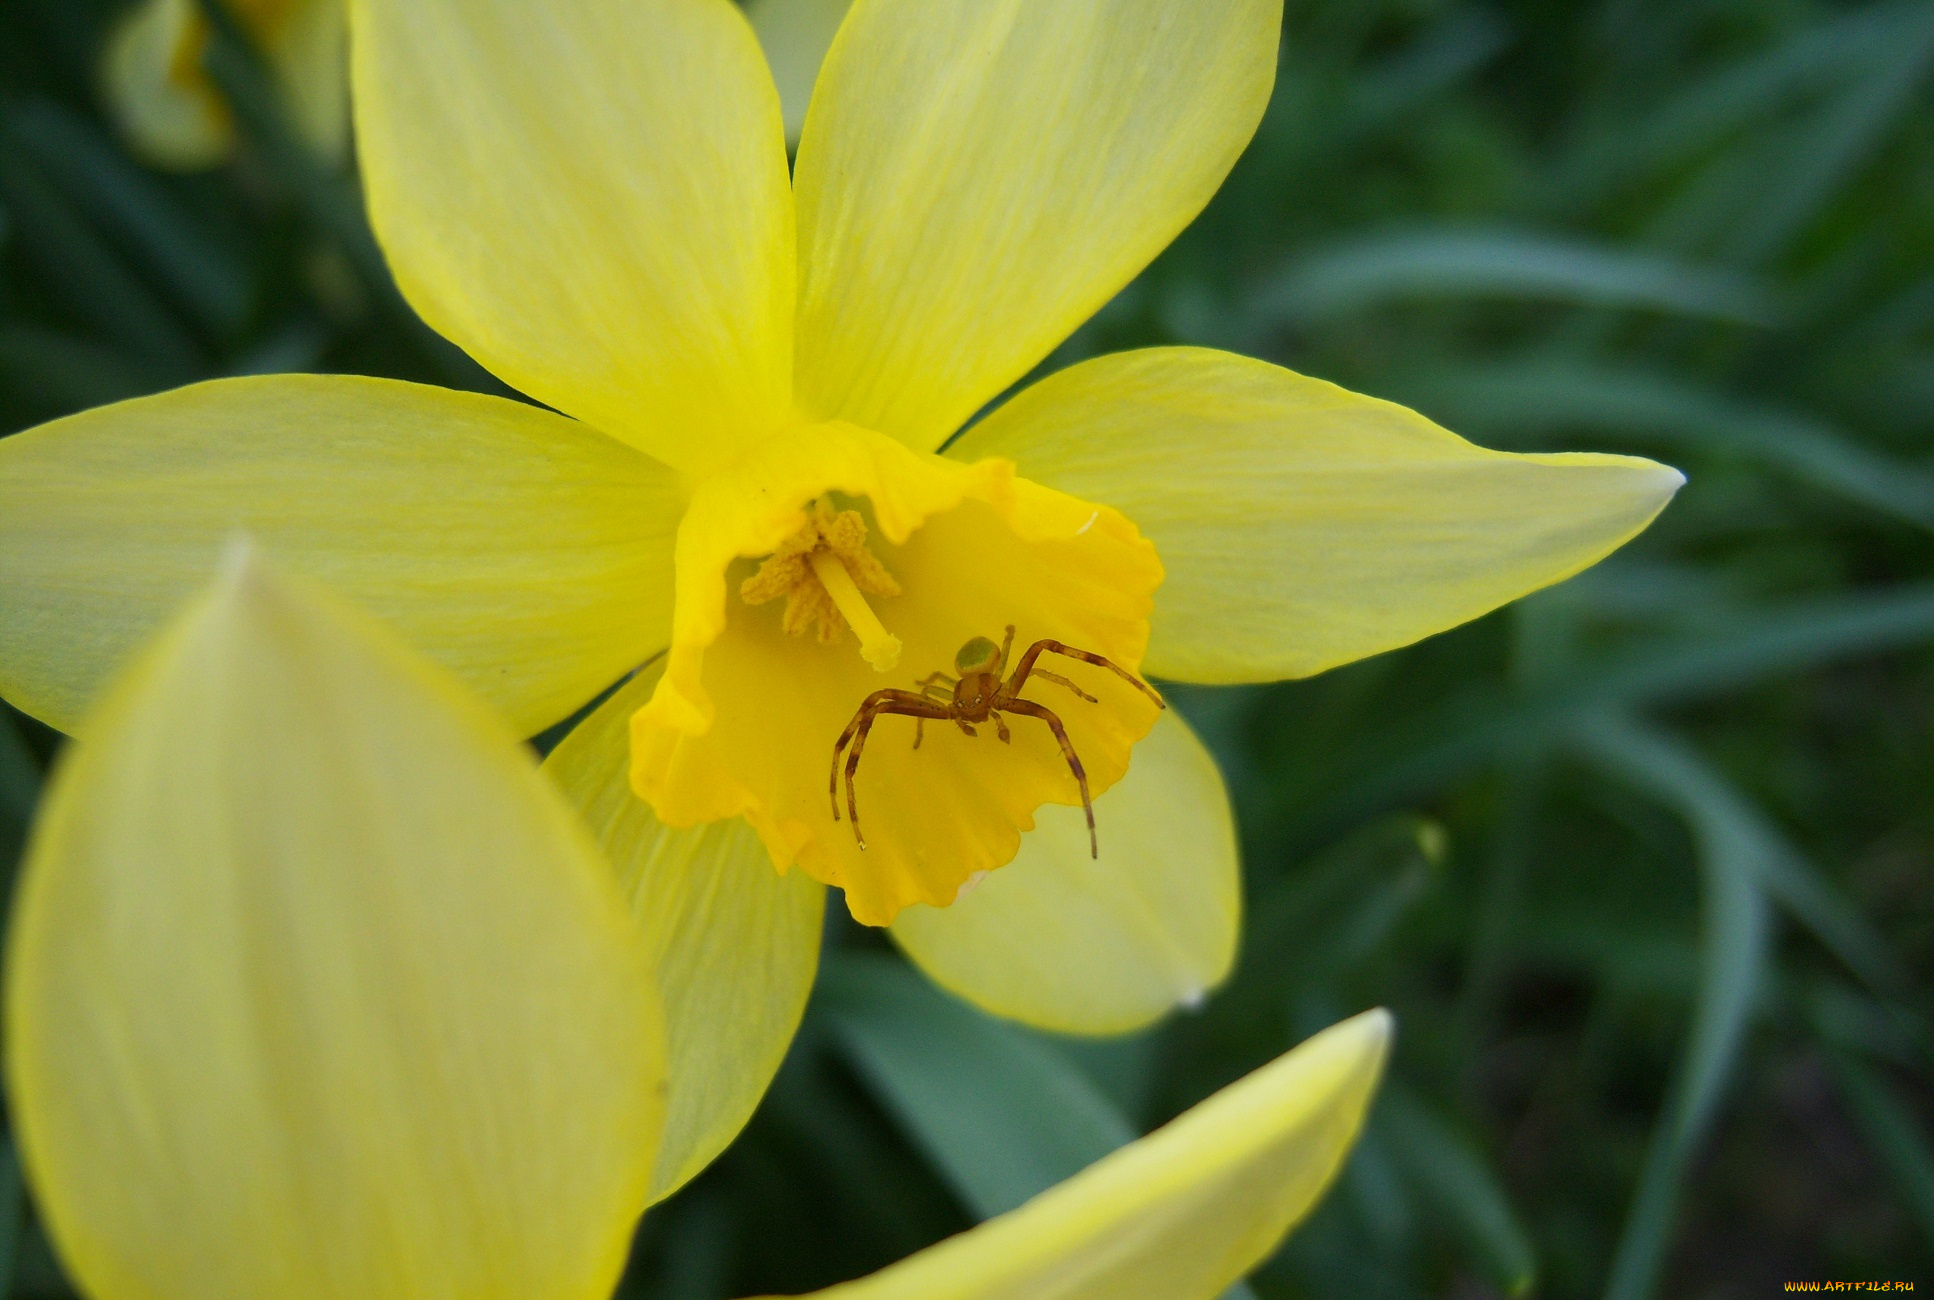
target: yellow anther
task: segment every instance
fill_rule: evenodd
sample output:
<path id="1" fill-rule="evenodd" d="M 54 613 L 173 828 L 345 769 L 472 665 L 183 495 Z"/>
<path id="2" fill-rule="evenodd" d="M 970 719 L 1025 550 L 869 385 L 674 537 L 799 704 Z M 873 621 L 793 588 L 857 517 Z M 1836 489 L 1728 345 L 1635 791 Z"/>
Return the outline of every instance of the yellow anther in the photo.
<path id="1" fill-rule="evenodd" d="M 898 665 L 902 648 L 900 639 L 887 632 L 862 595 L 842 560 L 828 550 L 815 550 L 808 557 L 811 568 L 847 623 L 859 637 L 862 656 L 879 672 L 887 672 Z"/>
<path id="2" fill-rule="evenodd" d="M 887 597 L 899 595 L 899 586 L 866 546 L 866 526 L 856 510 L 835 512 L 824 500 L 815 503 L 800 531 L 784 542 L 741 587 L 742 599 L 755 606 L 784 596 L 787 603 L 780 625 L 790 635 L 803 635 L 809 627 L 815 628 L 821 644 L 836 644 L 849 625 L 860 639 L 862 656 L 879 671 L 888 671 L 897 664 L 902 643 L 886 631 L 865 600 L 865 594 Z"/>

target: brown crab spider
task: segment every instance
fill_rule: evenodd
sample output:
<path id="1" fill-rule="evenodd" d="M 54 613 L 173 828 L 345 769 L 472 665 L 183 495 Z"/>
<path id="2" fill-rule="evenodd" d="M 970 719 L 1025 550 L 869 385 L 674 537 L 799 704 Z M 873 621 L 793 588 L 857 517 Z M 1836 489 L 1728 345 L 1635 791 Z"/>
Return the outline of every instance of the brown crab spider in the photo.
<path id="1" fill-rule="evenodd" d="M 833 819 L 839 821 L 838 792 L 841 753 L 845 750 L 846 810 L 860 848 L 867 848 L 858 817 L 854 780 L 872 724 L 884 713 L 916 718 L 915 748 L 919 747 L 926 719 L 951 721 L 970 737 L 978 735 L 972 724 L 993 721 L 1000 742 L 1012 743 L 1002 712 L 1041 719 L 1053 733 L 1080 790 L 1091 843 L 1091 856 L 1099 858 L 1093 809 L 1085 771 L 1058 715 L 1043 706 L 1018 696 L 1032 676 L 1059 684 L 1091 704 L 1099 701 L 1066 677 L 1035 666 L 1042 653 L 1058 654 L 1107 669 L 1135 687 L 1165 710 L 1167 704 L 1145 683 L 1105 657 L 1049 639 L 1035 641 L 1022 656 L 1012 675 L 1004 683 L 1001 676 L 1017 629 L 1008 624 L 1000 647 L 984 636 L 971 639 L 956 654 L 957 679 L 937 670 L 917 683 L 918 690 L 884 689 L 867 696 L 834 745 L 828 789 Z"/>

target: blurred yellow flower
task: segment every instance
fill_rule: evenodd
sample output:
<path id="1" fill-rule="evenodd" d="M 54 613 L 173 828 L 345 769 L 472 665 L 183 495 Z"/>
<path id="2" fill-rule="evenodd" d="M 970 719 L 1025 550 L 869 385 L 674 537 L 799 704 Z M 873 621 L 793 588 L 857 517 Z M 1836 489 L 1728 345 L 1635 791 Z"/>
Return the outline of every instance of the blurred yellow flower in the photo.
<path id="1" fill-rule="evenodd" d="M 601 1300 L 612 1293 L 646 1197 L 662 1112 L 663 1049 L 646 957 L 606 872 L 572 816 L 498 719 L 356 612 L 241 558 L 107 689 L 59 771 L 28 856 L 7 950 L 7 1079 L 25 1167 L 57 1250 L 83 1292 L 99 1300 L 326 1297 Z M 895 1300 L 1013 1300 L 1028 1296 L 1210 1300 L 1262 1259 L 1323 1192 L 1358 1131 L 1386 1053 L 1389 1019 L 1378 1011 L 1340 1025 L 1020 1209 L 826 1296 Z"/>
<path id="2" fill-rule="evenodd" d="M 1168 347 L 1092 360 L 1036 383 L 961 432 L 1192 221 L 1247 143 L 1272 89 L 1280 0 L 858 0 L 830 47 L 790 174 L 779 95 L 746 16 L 721 0 L 355 0 L 353 65 L 358 137 L 373 222 L 402 288 L 425 319 L 514 386 L 554 409 L 365 378 L 290 376 L 221 381 L 75 416 L 0 442 L 0 693 L 56 726 L 70 725 L 112 667 L 192 584 L 221 538 L 238 525 L 378 614 L 535 733 L 646 662 L 549 760 L 629 887 L 668 1002 L 708 1013 L 671 1017 L 672 1108 L 655 1188 L 676 1187 L 737 1132 L 782 1055 L 814 978 L 825 884 L 947 987 L 998 1013 L 1073 1033 L 1126 1031 L 1201 996 L 1229 971 L 1240 923 L 1236 841 L 1216 765 L 1184 725 L 1105 672 L 1074 664 L 1068 676 L 1102 701 L 1061 709 L 1096 794 L 1102 856 L 1091 860 L 1075 782 L 1047 728 L 1016 725 L 1011 746 L 931 726 L 921 748 L 882 727 L 861 774 L 869 849 L 826 806 L 831 746 L 863 697 L 882 684 L 910 688 L 976 636 L 1051 637 L 1168 680 L 1232 684 L 1306 675 L 1432 635 L 1588 566 L 1646 527 L 1682 481 L 1672 469 L 1628 457 L 1491 453 L 1401 408 L 1229 353 Z M 804 535 L 823 508 L 864 526 L 835 547 Z M 810 543 L 809 564 L 758 577 L 768 559 Z"/>
<path id="3" fill-rule="evenodd" d="M 190 171 L 217 165 L 230 157 L 236 140 L 233 120 L 224 101 L 201 66 L 210 31 L 199 0 L 141 0 L 113 28 L 103 62 L 104 89 L 108 104 L 134 149 L 152 165 Z M 349 132 L 345 0 L 224 0 L 242 27 L 253 37 L 276 77 L 294 125 L 324 157 L 339 162 L 348 152 Z"/>

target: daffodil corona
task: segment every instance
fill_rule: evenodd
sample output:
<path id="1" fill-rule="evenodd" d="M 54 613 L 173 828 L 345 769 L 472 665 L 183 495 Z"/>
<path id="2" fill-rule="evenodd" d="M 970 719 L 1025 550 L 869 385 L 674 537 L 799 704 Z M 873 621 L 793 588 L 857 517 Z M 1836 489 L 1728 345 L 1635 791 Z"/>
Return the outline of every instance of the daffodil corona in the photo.
<path id="1" fill-rule="evenodd" d="M 990 744 L 946 728 L 877 730 L 859 779 L 870 819 L 863 851 L 824 798 L 830 750 L 861 700 L 884 685 L 913 689 L 974 637 L 1055 638 L 1157 679 L 1232 684 L 1306 675 L 1436 633 L 1590 565 L 1647 526 L 1682 481 L 1672 469 L 1629 457 L 1491 453 L 1401 408 L 1229 353 L 1171 347 L 1091 360 L 1032 385 L 962 430 L 1143 267 L 1202 208 L 1247 142 L 1271 93 L 1281 0 L 857 0 L 820 71 L 791 172 L 778 93 L 747 19 L 725 0 L 352 0 L 353 96 L 370 212 L 400 286 L 425 319 L 505 380 L 552 409 L 371 379 L 283 376 L 222 381 L 75 416 L 0 442 L 0 692 L 55 725 L 71 725 L 106 674 L 182 594 L 235 526 L 373 610 L 534 733 L 640 667 L 551 757 L 549 768 L 594 826 L 652 936 L 668 1003 L 732 1009 L 707 1036 L 670 1031 L 676 1075 L 713 1082 L 674 1093 L 659 1188 L 679 1183 L 743 1121 L 797 1021 L 815 967 L 824 884 L 943 983 L 995 1012 L 1078 1033 L 1128 1030 L 1201 995 L 1228 972 L 1240 927 L 1235 839 L 1215 766 L 1181 722 L 1112 674 L 1074 664 L 1066 722 L 1095 794 L 1102 855 L 1091 861 L 1076 780 L 1043 728 Z"/>
<path id="2" fill-rule="evenodd" d="M 938 730 L 916 751 L 911 733 L 879 740 L 864 776 L 872 830 L 864 845 L 830 815 L 823 777 L 834 742 L 861 701 L 884 684 L 915 688 L 919 677 L 950 667 L 961 644 L 1013 623 L 1026 642 L 1047 637 L 1088 648 L 1132 669 L 1142 661 L 1160 568 L 1154 549 L 1119 513 L 1018 478 L 1008 460 L 965 462 L 915 451 L 881 434 L 837 422 L 790 428 L 698 480 L 679 530 L 676 609 L 665 672 L 632 726 L 632 783 L 667 825 L 683 827 L 743 815 L 758 832 L 775 864 L 844 888 L 854 916 L 883 925 L 910 903 L 951 904 L 969 878 L 1009 862 L 1042 802 L 1079 803 L 1080 796 L 1053 735 L 1022 729 L 1007 746 L 990 746 Z M 1063 713 L 1096 795 L 1118 781 L 1158 712 L 1154 703 L 1103 673 L 1080 680 L 1100 702 Z M 765 602 L 785 595 L 784 612 Z"/>

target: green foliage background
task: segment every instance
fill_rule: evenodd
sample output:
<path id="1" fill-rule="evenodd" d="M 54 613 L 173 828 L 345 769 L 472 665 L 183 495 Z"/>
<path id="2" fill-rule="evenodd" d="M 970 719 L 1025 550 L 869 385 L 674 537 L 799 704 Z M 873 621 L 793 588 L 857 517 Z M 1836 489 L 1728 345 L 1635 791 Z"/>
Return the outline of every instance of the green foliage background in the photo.
<path id="1" fill-rule="evenodd" d="M 1058 1042 L 987 1020 L 925 986 L 873 935 L 842 920 L 800 1044 L 747 1135 L 697 1183 L 647 1219 L 624 1295 L 689 1300 L 811 1287 L 859 1273 L 1022 1200 L 1346 1013 L 1383 1002 L 1403 1025 L 1393 1076 L 1361 1148 L 1325 1208 L 1250 1283 L 1256 1296 L 1760 1296 L 1789 1279 L 1934 1279 L 1934 1051 L 1925 998 L 1934 958 L 1934 654 L 1934 92 L 1934 4 L 1924 0 L 1291 0 L 1276 99 L 1249 155 L 1198 225 L 1048 363 L 1159 341 L 1228 346 L 1415 406 L 1479 442 L 1507 448 L 1634 450 L 1681 465 L 1691 483 L 1652 532 L 1595 571 L 1463 630 L 1308 682 L 1179 696 L 1224 763 L 1244 828 L 1249 908 L 1241 970 L 1205 1007 L 1128 1041 Z M 106 0 L 8 0 L 0 9 L 0 429 L 212 375 L 299 369 L 354 371 L 494 389 L 490 379 L 415 322 L 388 283 L 351 187 L 295 146 L 232 28 L 209 54 L 248 138 L 237 164 L 196 178 L 146 172 L 116 143 L 92 92 Z M 13 713 L 0 716 L 0 862 L 14 859 L 55 737 Z M 68 1295 L 8 1163 L 0 1165 L 0 1293 Z"/>

